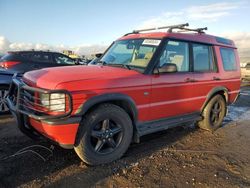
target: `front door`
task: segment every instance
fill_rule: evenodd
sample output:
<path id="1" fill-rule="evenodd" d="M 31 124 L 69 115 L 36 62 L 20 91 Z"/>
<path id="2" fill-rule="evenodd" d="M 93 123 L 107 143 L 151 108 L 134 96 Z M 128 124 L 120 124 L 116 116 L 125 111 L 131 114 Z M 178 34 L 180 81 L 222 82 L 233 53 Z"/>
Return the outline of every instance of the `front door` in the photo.
<path id="1" fill-rule="evenodd" d="M 194 93 L 196 92 L 193 86 L 193 74 L 191 71 L 189 49 L 189 43 L 181 41 L 167 40 L 163 50 L 159 59 L 158 68 L 168 63 L 175 64 L 177 68 L 177 72 L 173 73 L 166 73 L 154 74 L 152 77 L 152 94 L 151 96 L 150 119 L 154 120 L 159 119 L 181 115 L 188 114 L 194 112 L 195 106 L 195 102 Z"/>

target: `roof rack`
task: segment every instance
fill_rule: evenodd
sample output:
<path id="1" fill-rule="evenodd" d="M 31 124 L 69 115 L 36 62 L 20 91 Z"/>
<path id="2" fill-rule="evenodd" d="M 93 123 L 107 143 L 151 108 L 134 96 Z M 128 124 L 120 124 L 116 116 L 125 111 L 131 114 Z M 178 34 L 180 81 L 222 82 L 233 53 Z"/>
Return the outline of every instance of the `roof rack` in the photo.
<path id="1" fill-rule="evenodd" d="M 133 32 L 125 34 L 124 36 L 126 36 L 132 34 L 137 34 L 141 32 L 151 31 L 155 30 L 168 29 L 167 33 L 168 32 L 169 33 L 173 32 L 173 29 L 177 29 L 181 30 L 177 32 L 182 32 L 191 31 L 201 33 L 205 33 L 204 30 L 207 30 L 207 27 L 194 29 L 188 28 L 187 28 L 189 25 L 189 23 L 185 23 L 183 24 L 174 25 L 166 26 L 158 27 L 145 29 L 135 30 L 133 30 Z"/>
<path id="2" fill-rule="evenodd" d="M 206 33 L 203 31 L 209 29 L 206 27 L 202 28 L 198 28 L 194 29 L 188 28 L 180 28 L 181 30 L 177 32 L 182 32 L 191 31 L 201 33 Z"/>
<path id="3" fill-rule="evenodd" d="M 182 24 L 174 25 L 166 26 L 151 28 L 138 30 L 134 30 L 133 33 L 137 33 L 142 32 L 154 30 L 167 29 L 183 28 L 190 25 L 188 24 L 190 23 L 184 23 L 186 24 Z"/>

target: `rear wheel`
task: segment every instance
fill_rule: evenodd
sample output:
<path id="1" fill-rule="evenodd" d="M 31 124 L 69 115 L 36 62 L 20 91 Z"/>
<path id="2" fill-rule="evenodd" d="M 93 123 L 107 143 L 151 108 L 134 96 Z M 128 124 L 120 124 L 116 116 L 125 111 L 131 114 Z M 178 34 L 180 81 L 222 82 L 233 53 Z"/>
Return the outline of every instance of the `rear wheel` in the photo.
<path id="1" fill-rule="evenodd" d="M 79 157 L 85 162 L 90 165 L 97 165 L 111 162 L 115 160 L 120 158 L 126 151 L 130 144 L 132 139 L 133 131 L 132 122 L 129 116 L 123 109 L 118 106 L 111 104 L 103 104 L 94 110 L 84 117 L 79 128 L 76 141 L 75 148 L 74 148 Z"/>
<path id="2" fill-rule="evenodd" d="M 220 95 L 216 95 L 210 100 L 203 111 L 202 115 L 204 119 L 198 122 L 198 126 L 203 129 L 211 131 L 215 131 L 217 129 L 222 125 L 223 119 L 225 117 L 226 113 L 226 103 L 224 98 Z"/>
<path id="3" fill-rule="evenodd" d="M 9 113 L 9 109 L 6 103 L 5 99 L 8 93 L 8 91 L 9 87 L 7 86 L 0 86 L 0 115 L 3 115 Z"/>

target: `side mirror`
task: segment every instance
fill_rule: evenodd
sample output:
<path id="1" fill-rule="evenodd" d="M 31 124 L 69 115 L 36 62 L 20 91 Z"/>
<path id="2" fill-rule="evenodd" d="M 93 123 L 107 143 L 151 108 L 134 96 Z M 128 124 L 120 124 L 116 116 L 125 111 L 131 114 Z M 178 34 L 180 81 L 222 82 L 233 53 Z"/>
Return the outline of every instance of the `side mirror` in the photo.
<path id="1" fill-rule="evenodd" d="M 96 57 L 99 58 L 103 55 L 102 53 L 99 53 L 95 54 Z"/>
<path id="2" fill-rule="evenodd" d="M 157 68 L 154 70 L 154 74 L 169 73 L 173 73 L 177 72 L 177 68 L 176 64 L 168 63 L 166 64 L 165 64 L 161 67 Z"/>

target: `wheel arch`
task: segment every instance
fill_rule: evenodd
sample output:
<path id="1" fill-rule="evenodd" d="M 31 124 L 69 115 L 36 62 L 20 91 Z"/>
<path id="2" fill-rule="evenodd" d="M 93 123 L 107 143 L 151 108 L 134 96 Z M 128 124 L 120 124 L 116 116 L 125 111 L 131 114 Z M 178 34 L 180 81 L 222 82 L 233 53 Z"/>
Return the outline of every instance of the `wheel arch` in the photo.
<path id="1" fill-rule="evenodd" d="M 138 116 L 138 112 L 134 100 L 130 97 L 124 94 L 116 93 L 111 93 L 107 94 L 104 94 L 92 97 L 85 102 L 79 110 L 78 114 L 82 116 L 88 113 L 94 109 L 98 106 L 104 103 L 109 103 L 114 104 L 122 108 L 127 112 L 131 119 L 134 125 L 136 124 Z"/>
<path id="2" fill-rule="evenodd" d="M 227 105 L 228 101 L 228 97 L 229 99 L 228 93 L 228 89 L 226 87 L 220 86 L 221 87 L 216 87 L 211 90 L 207 95 L 206 99 L 203 105 L 202 104 L 201 112 L 202 112 L 208 103 L 214 96 L 218 94 L 222 96 L 225 100 Z"/>

